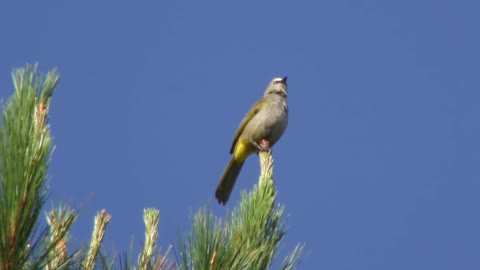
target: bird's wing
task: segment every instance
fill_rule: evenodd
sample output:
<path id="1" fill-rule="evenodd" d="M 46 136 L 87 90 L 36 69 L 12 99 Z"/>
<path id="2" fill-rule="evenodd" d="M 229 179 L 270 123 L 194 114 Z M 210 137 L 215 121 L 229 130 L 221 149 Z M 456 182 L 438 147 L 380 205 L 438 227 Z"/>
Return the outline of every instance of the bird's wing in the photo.
<path id="1" fill-rule="evenodd" d="M 236 145 L 245 127 L 256 114 L 258 113 L 262 106 L 260 105 L 263 103 L 263 99 L 260 99 L 250 110 L 244 118 L 241 123 L 233 139 L 232 144 L 230 151 L 230 154 L 233 154 Z"/>

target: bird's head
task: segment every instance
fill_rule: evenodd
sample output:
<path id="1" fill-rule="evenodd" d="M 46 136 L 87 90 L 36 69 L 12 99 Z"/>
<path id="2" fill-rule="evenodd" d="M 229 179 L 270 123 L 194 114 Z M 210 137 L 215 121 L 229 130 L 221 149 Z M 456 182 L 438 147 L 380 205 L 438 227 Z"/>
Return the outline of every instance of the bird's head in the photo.
<path id="1" fill-rule="evenodd" d="M 274 94 L 279 95 L 285 98 L 287 97 L 287 77 L 283 77 L 285 78 L 274 78 L 270 83 L 265 92 L 264 96 L 268 96 Z"/>

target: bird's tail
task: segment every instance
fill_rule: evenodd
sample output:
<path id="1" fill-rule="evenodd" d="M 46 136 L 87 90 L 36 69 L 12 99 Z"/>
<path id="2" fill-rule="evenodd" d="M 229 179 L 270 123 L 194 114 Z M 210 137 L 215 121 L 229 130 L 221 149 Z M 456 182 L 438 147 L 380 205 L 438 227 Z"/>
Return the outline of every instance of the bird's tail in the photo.
<path id="1" fill-rule="evenodd" d="M 238 176 L 243 166 L 244 161 L 240 162 L 236 161 L 234 157 L 232 157 L 222 176 L 220 181 L 218 184 L 216 191 L 215 196 L 220 204 L 225 205 L 227 202 L 230 196 L 236 182 Z"/>

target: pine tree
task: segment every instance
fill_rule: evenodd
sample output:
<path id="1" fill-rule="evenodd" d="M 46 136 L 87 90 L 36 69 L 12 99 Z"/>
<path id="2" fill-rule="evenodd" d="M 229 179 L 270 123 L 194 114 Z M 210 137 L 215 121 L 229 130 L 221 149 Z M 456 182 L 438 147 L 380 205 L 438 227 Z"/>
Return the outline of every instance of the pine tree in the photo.
<path id="1" fill-rule="evenodd" d="M 276 256 L 279 245 L 286 233 L 285 220 L 283 216 L 283 207 L 276 205 L 276 191 L 273 180 L 273 160 L 270 152 L 260 152 L 261 172 L 259 182 L 250 193 L 243 193 L 240 202 L 223 220 L 214 216 L 209 207 L 203 207 L 196 213 L 188 239 L 179 238 L 180 258 L 175 262 L 167 258 L 172 246 L 162 255 L 157 244 L 159 217 L 159 211 L 155 209 L 144 209 L 144 219 L 146 227 L 144 246 L 134 263 L 132 254 L 112 258 L 101 253 L 102 243 L 108 225 L 112 218 L 105 210 L 101 210 L 95 218 L 91 241 L 87 250 L 69 251 L 69 229 L 78 217 L 78 212 L 62 204 L 45 214 L 46 225 L 41 229 L 41 212 L 45 203 L 47 192 L 47 171 L 53 146 L 48 119 L 48 113 L 52 96 L 59 79 L 58 73 L 54 69 L 45 76 L 37 75 L 37 64 L 13 71 L 13 77 L 15 92 L 4 106 L 0 131 L 0 270 L 37 269 L 183 269 L 269 269 Z M 297 245 L 293 252 L 283 262 L 281 269 L 293 269 L 304 247 Z"/>

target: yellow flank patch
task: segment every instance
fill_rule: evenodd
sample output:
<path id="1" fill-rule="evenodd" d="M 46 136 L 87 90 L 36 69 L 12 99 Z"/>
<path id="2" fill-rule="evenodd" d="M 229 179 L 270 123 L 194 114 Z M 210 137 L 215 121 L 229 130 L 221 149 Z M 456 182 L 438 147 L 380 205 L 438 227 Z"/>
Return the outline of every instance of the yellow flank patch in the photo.
<path id="1" fill-rule="evenodd" d="M 234 157 L 235 161 L 239 162 L 243 162 L 254 150 L 253 145 L 250 145 L 252 144 L 248 142 L 238 141 L 234 151 Z"/>

